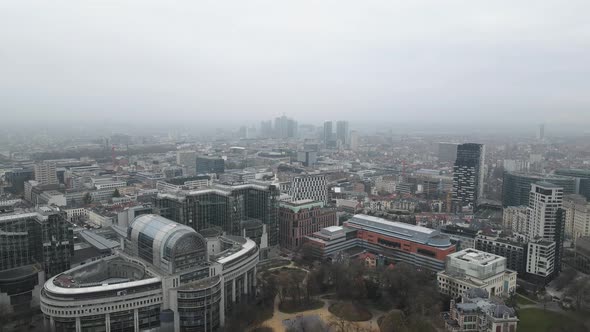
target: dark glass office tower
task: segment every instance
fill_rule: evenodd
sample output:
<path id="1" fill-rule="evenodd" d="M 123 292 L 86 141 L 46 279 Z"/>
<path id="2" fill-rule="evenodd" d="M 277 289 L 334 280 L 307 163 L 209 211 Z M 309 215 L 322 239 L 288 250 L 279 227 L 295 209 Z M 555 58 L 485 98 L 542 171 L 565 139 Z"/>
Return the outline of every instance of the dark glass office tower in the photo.
<path id="1" fill-rule="evenodd" d="M 586 169 L 559 169 L 555 171 L 556 175 L 566 176 L 574 178 L 576 184 L 576 188 L 575 192 L 583 196 L 590 201 L 590 170 Z"/>
<path id="2" fill-rule="evenodd" d="M 325 121 L 323 127 L 323 141 L 325 146 L 330 146 L 332 145 L 333 137 L 333 132 L 332 121 Z"/>
<path id="3" fill-rule="evenodd" d="M 232 235 L 241 235 L 243 221 L 255 219 L 267 226 L 268 240 L 270 246 L 278 244 L 278 221 L 279 197 L 280 193 L 277 187 L 273 185 L 264 185 L 246 184 L 233 186 L 217 185 L 209 189 L 187 192 L 159 194 L 154 203 L 155 211 L 162 216 L 177 222 L 191 227 L 197 231 L 214 227 L 222 230 Z"/>
<path id="4" fill-rule="evenodd" d="M 224 173 L 225 169 L 225 164 L 223 159 L 219 157 L 207 156 L 198 156 L 196 160 L 196 170 L 197 174 L 207 174 L 212 173 L 219 174 Z"/>
<path id="5" fill-rule="evenodd" d="M 6 301 L 6 311 L 2 315 L 24 315 L 39 305 L 39 291 L 42 287 L 45 280 L 70 268 L 70 263 L 73 252 L 73 233 L 72 228 L 66 218 L 66 213 L 49 207 L 41 207 L 34 211 L 23 211 L 0 214 L 0 294 Z"/>
<path id="6" fill-rule="evenodd" d="M 471 207 L 473 210 L 476 206 L 477 200 L 482 196 L 483 192 L 484 162 L 485 150 L 484 145 L 471 143 L 460 144 L 457 148 L 457 155 L 454 167 L 452 200 L 453 202 L 453 211 L 457 212 L 461 211 L 463 207 Z"/>
<path id="7" fill-rule="evenodd" d="M 576 181 L 573 177 L 550 174 L 511 172 L 505 172 L 503 178 L 503 183 L 502 202 L 504 207 L 513 206 L 527 206 L 529 203 L 529 196 L 532 184 L 543 181 L 562 187 L 564 194 L 572 194 L 576 192 Z"/>

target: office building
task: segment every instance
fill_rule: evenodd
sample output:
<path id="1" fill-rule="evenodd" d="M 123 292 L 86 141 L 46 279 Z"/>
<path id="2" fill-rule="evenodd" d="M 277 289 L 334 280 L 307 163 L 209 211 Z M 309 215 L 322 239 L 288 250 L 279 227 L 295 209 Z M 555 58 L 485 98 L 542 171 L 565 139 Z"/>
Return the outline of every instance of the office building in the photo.
<path id="1" fill-rule="evenodd" d="M 337 141 L 339 141 L 342 146 L 348 146 L 350 142 L 349 135 L 349 125 L 348 121 L 337 121 L 336 124 L 336 137 Z"/>
<path id="2" fill-rule="evenodd" d="M 198 231 L 210 228 L 217 228 L 231 235 L 241 236 L 243 232 L 241 226 L 244 221 L 255 219 L 266 225 L 269 246 L 278 246 L 278 222 L 279 198 L 280 192 L 276 186 L 266 183 L 248 183 L 237 185 L 224 185 L 216 184 L 209 187 L 195 190 L 185 190 L 174 192 L 159 192 L 154 203 L 154 211 L 159 214 L 178 223 L 189 226 Z"/>
<path id="3" fill-rule="evenodd" d="M 176 164 L 181 167 L 187 172 L 182 173 L 187 176 L 192 176 L 196 175 L 196 165 L 197 155 L 195 151 L 181 150 L 177 151 L 176 158 Z"/>
<path id="4" fill-rule="evenodd" d="M 323 127 L 323 138 L 324 146 L 329 147 L 333 147 L 334 141 L 333 136 L 333 130 L 332 121 L 325 121 Z"/>
<path id="5" fill-rule="evenodd" d="M 450 239 L 452 243 L 456 246 L 456 250 L 458 251 L 471 248 L 475 248 L 475 241 L 478 231 L 474 229 L 459 226 L 451 224 L 440 228 L 441 233 L 447 235 Z"/>
<path id="6" fill-rule="evenodd" d="M 575 179 L 575 193 L 579 194 L 583 196 L 590 201 L 590 170 L 586 169 L 559 169 L 555 171 L 555 175 L 571 177 Z"/>
<path id="7" fill-rule="evenodd" d="M 317 151 L 313 150 L 304 150 L 302 151 L 298 151 L 297 154 L 297 161 L 302 163 L 304 167 L 305 166 L 308 167 L 312 167 L 316 165 L 317 163 Z"/>
<path id="8" fill-rule="evenodd" d="M 328 190 L 326 176 L 323 174 L 306 174 L 302 175 L 298 175 L 293 177 L 291 181 L 283 186 L 281 190 L 290 196 L 290 201 L 311 200 L 316 201 L 320 201 L 326 204 L 328 203 Z"/>
<path id="9" fill-rule="evenodd" d="M 219 174 L 224 173 L 225 169 L 225 163 L 224 159 L 220 157 L 210 156 L 198 156 L 196 159 L 196 170 L 197 174 L 208 174 L 212 173 Z"/>
<path id="10" fill-rule="evenodd" d="M 42 162 L 34 165 L 34 172 L 35 180 L 42 186 L 55 185 L 60 184 L 57 177 L 56 164 L 51 162 Z"/>
<path id="11" fill-rule="evenodd" d="M 514 309 L 510 307 L 506 306 L 504 302 L 496 298 L 492 299 L 486 290 L 478 288 L 474 288 L 464 293 L 461 298 L 461 302 L 457 303 L 453 298 L 450 303 L 450 311 L 443 313 L 443 318 L 445 322 L 445 330 L 451 332 L 516 332 L 519 320 Z"/>
<path id="12" fill-rule="evenodd" d="M 506 258 L 506 265 L 508 269 L 515 271 L 523 277 L 526 271 L 525 267 L 527 256 L 527 243 L 523 242 L 524 241 L 519 242 L 512 239 L 495 236 L 478 235 L 475 240 L 475 249 L 496 255 Z"/>
<path id="13" fill-rule="evenodd" d="M 540 124 L 538 130 L 537 135 L 537 139 L 543 141 L 545 137 L 545 126 L 544 124 Z"/>
<path id="14" fill-rule="evenodd" d="M 274 137 L 283 139 L 288 138 L 293 138 L 297 137 L 297 133 L 298 125 L 296 121 L 287 117 L 285 115 L 275 118 L 274 127 Z"/>
<path id="15" fill-rule="evenodd" d="M 125 242 L 124 250 L 117 250 L 114 255 L 69 270 L 50 279 L 45 283 L 41 296 L 41 305 L 46 329 L 54 331 L 136 331 L 152 330 L 173 331 L 216 331 L 224 325 L 227 316 L 232 313 L 237 304 L 246 302 L 255 292 L 258 249 L 254 241 L 242 237 L 217 235 L 206 237 L 186 226 L 178 224 L 159 216 L 147 214 L 137 217 L 121 235 Z"/>
<path id="16" fill-rule="evenodd" d="M 457 158 L 457 151 L 459 144 L 457 143 L 451 143 L 442 142 L 438 143 L 438 158 L 439 162 L 449 163 L 453 163 L 454 164 Z"/>
<path id="17" fill-rule="evenodd" d="M 300 247 L 305 237 L 311 234 L 319 231 L 324 228 L 338 225 L 338 222 L 335 209 L 325 207 L 323 202 L 308 200 L 291 202 L 281 202 L 279 212 L 279 243 L 281 247 L 291 250 L 295 250 Z"/>
<path id="18" fill-rule="evenodd" d="M 503 160 L 503 165 L 504 171 L 509 172 L 528 172 L 530 169 L 530 162 L 527 160 L 514 160 L 507 159 Z"/>
<path id="19" fill-rule="evenodd" d="M 503 209 L 503 217 L 502 222 L 504 230 L 510 231 L 514 233 L 527 234 L 527 226 L 528 222 L 527 211 L 527 206 L 508 206 Z"/>
<path id="20" fill-rule="evenodd" d="M 366 251 L 382 256 L 388 262 L 404 262 L 420 268 L 424 268 L 435 272 L 444 269 L 445 259 L 449 254 L 455 252 L 455 247 L 447 236 L 436 230 L 399 222 L 394 222 L 371 216 L 359 214 L 345 222 L 343 226 L 334 226 L 325 228 L 306 237 L 305 242 L 310 244 L 316 256 L 323 259 L 333 259 L 342 253 L 351 250 L 358 252 Z"/>
<path id="21" fill-rule="evenodd" d="M 485 148 L 483 144 L 467 143 L 458 145 L 457 150 L 457 157 L 453 169 L 453 190 L 452 199 L 454 212 L 460 212 L 466 208 L 470 210 L 475 209 L 478 199 L 482 197 L 483 193 L 483 188 Z"/>
<path id="22" fill-rule="evenodd" d="M 34 179 L 34 170 L 32 169 L 15 168 L 7 171 L 4 175 L 6 182 L 9 186 L 6 190 L 18 195 L 19 194 L 23 194 L 24 190 L 24 186 L 27 181 Z"/>
<path id="23" fill-rule="evenodd" d="M 503 176 L 502 201 L 504 207 L 511 206 L 528 206 L 529 202 L 529 196 L 532 184 L 543 181 L 562 187 L 564 194 L 574 194 L 576 191 L 575 179 L 570 177 L 552 174 L 531 173 L 511 172 L 505 172 Z"/>
<path id="24" fill-rule="evenodd" d="M 590 237 L 581 237 L 576 240 L 574 253 L 573 266 L 578 270 L 586 274 L 590 274 Z"/>
<path id="25" fill-rule="evenodd" d="M 56 208 L 40 207 L 33 211 L 16 211 L 0 214 L 0 298 L 5 307 L 7 315 L 26 313 L 30 310 L 38 307 L 40 294 L 43 283 L 47 278 L 69 269 L 73 250 L 73 234 L 71 226 L 66 220 L 65 213 Z"/>
<path id="26" fill-rule="evenodd" d="M 576 239 L 580 237 L 586 237 L 590 236 L 590 203 L 586 202 L 585 204 L 575 204 L 575 211 L 573 233 L 573 238 Z"/>
<path id="27" fill-rule="evenodd" d="M 453 298 L 464 296 L 466 292 L 472 289 L 480 288 L 485 290 L 492 296 L 508 296 L 514 293 L 516 289 L 517 272 L 506 268 L 506 258 L 485 252 L 473 249 L 466 249 L 455 253 L 449 254 L 446 259 L 445 270 L 437 273 L 438 287 L 440 292 Z"/>
<path id="28" fill-rule="evenodd" d="M 563 209 L 565 214 L 564 229 L 565 237 L 574 239 L 574 241 L 579 237 L 586 236 L 590 236 L 590 204 L 584 196 L 579 195 L 568 195 L 564 196 L 563 205 Z"/>
<path id="29" fill-rule="evenodd" d="M 270 121 L 262 121 L 260 125 L 260 132 L 259 130 L 260 135 L 258 135 L 262 138 L 270 138 L 273 136 L 272 129 L 272 121 L 268 120 Z"/>
<path id="30" fill-rule="evenodd" d="M 359 147 L 359 142 L 360 138 L 359 137 L 359 133 L 356 131 L 354 130 L 350 132 L 350 150 L 354 151 L 358 151 Z"/>

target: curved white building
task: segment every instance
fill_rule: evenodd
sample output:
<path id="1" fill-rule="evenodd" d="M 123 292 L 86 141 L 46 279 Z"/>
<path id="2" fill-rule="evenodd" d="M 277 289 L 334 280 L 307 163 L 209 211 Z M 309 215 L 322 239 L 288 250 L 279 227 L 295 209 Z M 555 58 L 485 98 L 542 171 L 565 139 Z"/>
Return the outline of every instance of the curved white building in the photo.
<path id="1" fill-rule="evenodd" d="M 159 331 L 214 331 L 224 324 L 226 314 L 231 312 L 233 305 L 242 301 L 250 294 L 254 294 L 256 267 L 258 260 L 258 248 L 254 241 L 246 238 L 222 235 L 205 238 L 190 228 L 156 215 L 140 215 L 128 226 L 124 249 L 109 257 L 67 271 L 47 280 L 41 293 L 41 309 L 44 315 L 47 329 L 54 331 Z"/>

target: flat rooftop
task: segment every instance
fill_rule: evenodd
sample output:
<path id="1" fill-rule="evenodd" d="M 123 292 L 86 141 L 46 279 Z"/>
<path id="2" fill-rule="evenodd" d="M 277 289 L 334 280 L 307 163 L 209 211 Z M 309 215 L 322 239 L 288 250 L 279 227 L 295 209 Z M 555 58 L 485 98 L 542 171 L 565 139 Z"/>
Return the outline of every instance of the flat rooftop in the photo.
<path id="1" fill-rule="evenodd" d="M 358 229 L 370 231 L 419 243 L 439 247 L 448 247 L 452 245 L 448 236 L 436 230 L 420 226 L 413 225 L 400 222 L 390 221 L 382 218 L 360 214 L 357 214 L 347 221 L 345 222 L 346 226 Z"/>
<path id="2" fill-rule="evenodd" d="M 505 258 L 500 256 L 489 253 L 483 251 L 472 249 L 467 249 L 448 255 L 452 259 L 458 259 L 469 262 L 473 264 L 482 265 L 487 265 L 493 262 L 505 260 Z"/>

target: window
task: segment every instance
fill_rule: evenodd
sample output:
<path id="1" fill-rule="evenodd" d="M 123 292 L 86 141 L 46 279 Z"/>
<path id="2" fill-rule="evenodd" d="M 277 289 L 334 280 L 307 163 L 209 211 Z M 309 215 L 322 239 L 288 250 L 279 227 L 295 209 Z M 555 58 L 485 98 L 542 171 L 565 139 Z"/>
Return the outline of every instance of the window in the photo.
<path id="1" fill-rule="evenodd" d="M 378 241 L 379 244 L 390 248 L 400 248 L 401 246 L 402 245 L 398 242 L 389 241 L 384 239 L 379 238 Z"/>
<path id="2" fill-rule="evenodd" d="M 417 251 L 417 253 L 425 256 L 434 257 L 436 256 L 435 252 L 429 250 L 418 248 Z"/>

